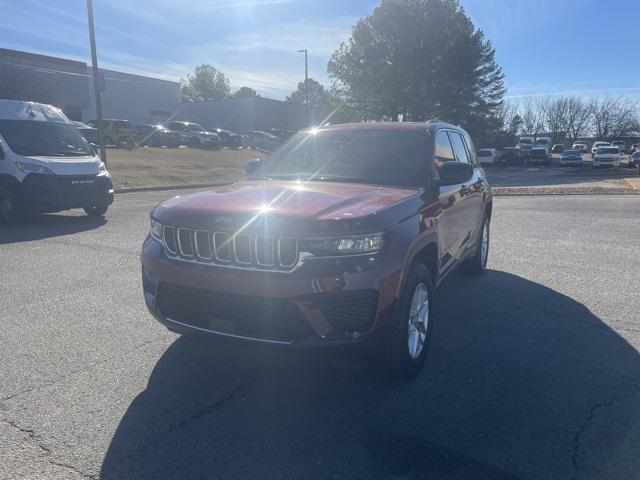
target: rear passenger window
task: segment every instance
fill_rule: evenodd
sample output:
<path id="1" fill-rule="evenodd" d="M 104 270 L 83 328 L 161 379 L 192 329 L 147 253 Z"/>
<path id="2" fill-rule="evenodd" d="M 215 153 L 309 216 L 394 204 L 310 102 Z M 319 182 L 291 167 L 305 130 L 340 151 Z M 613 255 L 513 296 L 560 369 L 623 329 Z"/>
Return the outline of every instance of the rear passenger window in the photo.
<path id="1" fill-rule="evenodd" d="M 478 160 L 476 151 L 473 143 L 469 136 L 465 134 L 464 136 L 463 134 L 463 139 L 467 148 L 467 150 L 468 156 L 470 160 L 470 163 L 475 166 L 479 166 L 479 162 Z"/>
<path id="2" fill-rule="evenodd" d="M 448 134 L 450 138 L 456 158 L 460 162 L 471 163 L 468 157 L 466 149 L 462 138 L 460 134 L 449 130 Z"/>
<path id="3" fill-rule="evenodd" d="M 454 153 L 448 136 L 446 131 L 442 130 L 437 133 L 436 137 L 435 146 L 435 156 L 437 161 L 444 162 L 451 161 L 455 161 Z"/>

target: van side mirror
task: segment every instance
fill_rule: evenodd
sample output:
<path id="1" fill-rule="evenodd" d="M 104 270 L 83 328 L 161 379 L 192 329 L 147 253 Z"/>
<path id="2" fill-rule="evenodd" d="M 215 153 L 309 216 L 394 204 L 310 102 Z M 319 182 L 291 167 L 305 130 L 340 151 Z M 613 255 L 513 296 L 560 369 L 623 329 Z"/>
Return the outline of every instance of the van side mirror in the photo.
<path id="1" fill-rule="evenodd" d="M 247 161 L 245 165 L 245 171 L 247 176 L 249 176 L 254 172 L 260 167 L 261 163 L 260 159 L 252 159 L 248 161 Z"/>
<path id="2" fill-rule="evenodd" d="M 451 162 L 446 162 L 438 169 L 439 183 L 442 186 L 460 184 L 470 180 L 473 174 L 473 166 L 465 162 L 449 161 Z"/>

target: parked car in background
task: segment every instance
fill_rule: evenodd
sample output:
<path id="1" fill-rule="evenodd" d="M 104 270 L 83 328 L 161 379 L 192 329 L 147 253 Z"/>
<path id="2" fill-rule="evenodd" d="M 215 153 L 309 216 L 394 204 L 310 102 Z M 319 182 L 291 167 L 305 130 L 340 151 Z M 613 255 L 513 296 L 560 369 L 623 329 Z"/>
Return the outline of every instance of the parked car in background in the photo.
<path id="1" fill-rule="evenodd" d="M 494 148 L 489 148 L 485 149 L 481 149 L 477 150 L 477 155 L 479 160 L 481 164 L 488 164 L 492 165 L 497 163 L 498 155 L 498 151 Z"/>
<path id="2" fill-rule="evenodd" d="M 492 193 L 484 172 L 475 158 L 475 149 L 467 133 L 454 125 L 441 123 L 415 124 L 397 122 L 330 125 L 295 135 L 264 161 L 250 161 L 246 167 L 249 179 L 208 191 L 171 198 L 151 210 L 151 227 L 141 251 L 142 295 L 150 313 L 169 330 L 186 335 L 218 336 L 255 345 L 264 344 L 309 351 L 339 347 L 369 355 L 385 375 L 403 380 L 417 375 L 425 363 L 437 312 L 435 290 L 448 274 L 459 268 L 475 276 L 485 271 L 489 252 Z"/>
<path id="3" fill-rule="evenodd" d="M 239 148 L 243 146 L 243 137 L 240 135 L 232 131 L 219 128 L 212 130 L 221 138 L 221 146 L 233 149 Z"/>
<path id="4" fill-rule="evenodd" d="M 245 143 L 248 147 L 260 149 L 268 151 L 273 151 L 279 146 L 281 142 L 279 138 L 269 133 L 261 131 L 249 131 L 245 136 Z"/>
<path id="5" fill-rule="evenodd" d="M 595 154 L 598 148 L 612 145 L 608 142 L 604 141 L 595 141 L 593 145 L 591 150 L 592 156 L 592 158 Z"/>
<path id="6" fill-rule="evenodd" d="M 500 161 L 508 165 L 513 165 L 522 163 L 521 150 L 515 147 L 504 147 L 501 152 L 500 157 Z"/>
<path id="7" fill-rule="evenodd" d="M 562 153 L 565 149 L 566 148 L 564 144 L 554 144 L 551 149 L 551 153 Z"/>
<path id="8" fill-rule="evenodd" d="M 550 137 L 542 136 L 540 137 L 536 137 L 534 144 L 534 146 L 545 146 L 550 153 L 552 145 L 552 140 Z"/>
<path id="9" fill-rule="evenodd" d="M 82 122 L 76 121 L 72 121 L 73 124 L 88 142 L 94 146 L 99 145 L 99 137 L 98 130 L 95 128 Z"/>
<path id="10" fill-rule="evenodd" d="M 621 157 L 619 147 L 608 145 L 598 147 L 593 157 L 592 164 L 593 168 L 604 167 L 619 167 L 621 162 Z"/>
<path id="11" fill-rule="evenodd" d="M 550 164 L 551 160 L 550 155 L 548 149 L 544 146 L 534 146 L 529 152 L 527 159 L 527 164 L 539 164 L 541 163 L 546 164 Z"/>
<path id="12" fill-rule="evenodd" d="M 130 121 L 119 119 L 103 119 L 103 132 L 105 145 L 111 145 L 132 147 L 135 146 L 135 140 L 136 132 Z M 97 120 L 92 120 L 86 123 L 97 129 Z"/>
<path id="13" fill-rule="evenodd" d="M 137 134 L 136 139 L 139 145 L 144 146 L 151 146 L 160 147 L 164 146 L 174 148 L 180 146 L 181 142 L 180 136 L 178 132 L 169 129 L 161 125 L 142 124 L 144 125 L 137 125 L 135 128 Z"/>
<path id="14" fill-rule="evenodd" d="M 582 166 L 582 154 L 579 150 L 575 149 L 567 149 L 562 152 L 560 159 L 560 166 Z"/>
<path id="15" fill-rule="evenodd" d="M 533 147 L 533 144 L 522 144 L 517 147 L 523 160 L 525 160 L 528 158 Z"/>
<path id="16" fill-rule="evenodd" d="M 628 166 L 631 167 L 638 167 L 639 164 L 640 166 L 640 150 L 637 150 L 632 153 Z"/>
<path id="17" fill-rule="evenodd" d="M 626 144 L 626 143 L 627 142 L 618 140 L 619 141 L 615 141 L 611 142 L 612 147 L 613 146 L 617 146 L 618 147 L 621 154 L 626 153 L 627 153 Z"/>
<path id="18" fill-rule="evenodd" d="M 578 150 L 581 152 L 587 152 L 588 150 L 588 144 L 585 142 L 580 141 L 578 142 L 574 142 L 571 149 Z"/>
<path id="19" fill-rule="evenodd" d="M 221 148 L 221 140 L 217 133 L 207 131 L 199 124 L 190 122 L 174 121 L 169 121 L 164 126 L 170 130 L 176 131 L 180 136 L 181 144 L 194 148 L 199 148 L 201 147 L 217 149 Z"/>
<path id="20" fill-rule="evenodd" d="M 519 138 L 518 143 L 515 148 L 521 148 L 526 145 L 533 146 L 534 142 L 534 137 L 530 136 L 523 136 Z"/>
<path id="21" fill-rule="evenodd" d="M 113 186 L 105 164 L 98 157 L 92 147 L 70 120 L 57 107 L 33 102 L 0 100 L 0 223 L 20 223 L 28 213 L 56 212 L 69 209 L 82 208 L 90 216 L 103 216 L 113 201 Z"/>

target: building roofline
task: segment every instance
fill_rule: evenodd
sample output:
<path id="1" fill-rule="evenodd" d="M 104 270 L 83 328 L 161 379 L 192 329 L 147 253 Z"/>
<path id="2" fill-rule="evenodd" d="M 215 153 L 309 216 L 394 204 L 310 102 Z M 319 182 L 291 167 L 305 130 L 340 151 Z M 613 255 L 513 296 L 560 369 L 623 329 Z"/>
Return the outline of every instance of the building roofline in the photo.
<path id="1" fill-rule="evenodd" d="M 55 64 L 78 68 L 86 68 L 87 64 L 84 62 L 46 55 L 22 51 L 3 48 L 0 48 L 0 56 L 11 56 L 31 60 L 43 61 Z"/>

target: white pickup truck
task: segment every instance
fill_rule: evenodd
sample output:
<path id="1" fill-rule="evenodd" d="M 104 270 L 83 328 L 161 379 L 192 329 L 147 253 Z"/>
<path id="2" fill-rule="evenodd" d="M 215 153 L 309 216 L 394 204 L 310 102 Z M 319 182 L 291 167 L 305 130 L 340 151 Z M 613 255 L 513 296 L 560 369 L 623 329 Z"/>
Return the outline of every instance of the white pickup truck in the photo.
<path id="1" fill-rule="evenodd" d="M 31 102 L 8 100 L 0 100 L 0 223 L 19 223 L 29 212 L 46 213 L 82 207 L 88 215 L 103 216 L 113 201 L 113 185 L 105 165 L 98 157 L 92 147 L 60 109 L 53 106 Z"/>

